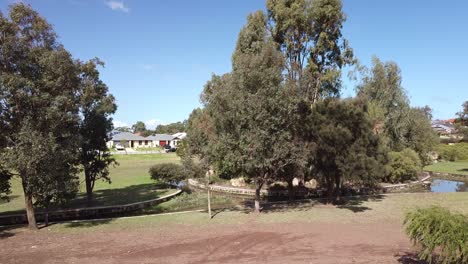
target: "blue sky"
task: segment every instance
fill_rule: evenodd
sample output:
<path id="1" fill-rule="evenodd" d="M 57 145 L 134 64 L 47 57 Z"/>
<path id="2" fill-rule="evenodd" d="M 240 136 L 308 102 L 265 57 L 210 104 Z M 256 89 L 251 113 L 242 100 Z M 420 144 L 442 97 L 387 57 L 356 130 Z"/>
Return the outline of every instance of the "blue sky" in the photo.
<path id="1" fill-rule="evenodd" d="M 229 71 L 231 66 L 231 55 L 234 48 L 238 32 L 245 22 L 248 13 L 265 8 L 264 0 L 240 0 L 234 1 L 202 0 L 196 1 L 188 0 L 154 1 L 130 0 L 24 0 L 43 15 L 54 27 L 64 45 L 75 57 L 83 60 L 98 57 L 105 61 L 106 66 L 102 71 L 102 78 L 115 96 L 119 107 L 114 119 L 117 125 L 130 125 L 141 119 L 151 127 L 158 123 L 166 123 L 185 120 L 194 108 L 199 106 L 199 95 L 212 73 L 221 74 Z M 373 55 L 397 62 L 402 69 L 403 85 L 407 91 L 414 106 L 430 105 L 433 109 L 435 118 L 450 118 L 461 109 L 462 102 L 468 100 L 468 50 L 467 18 L 468 1 L 461 0 L 448 3 L 427 0 L 413 1 L 392 0 L 380 1 L 362 1 L 344 0 L 344 11 L 348 18 L 344 26 L 344 35 L 349 41 L 358 59 L 368 66 Z M 354 84 L 345 78 L 345 88 L 342 92 L 343 97 L 354 95 Z M 14 0 L 0 0 L 0 7 L 3 13 Z"/>

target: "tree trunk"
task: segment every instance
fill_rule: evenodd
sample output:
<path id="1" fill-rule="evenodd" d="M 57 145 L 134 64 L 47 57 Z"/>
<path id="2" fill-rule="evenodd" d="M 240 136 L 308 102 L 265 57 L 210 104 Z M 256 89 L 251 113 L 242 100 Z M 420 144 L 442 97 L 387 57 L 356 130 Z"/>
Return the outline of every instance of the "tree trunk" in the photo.
<path id="1" fill-rule="evenodd" d="M 28 225 L 29 229 L 34 230 L 38 230 L 37 225 L 35 217 L 34 209 L 33 205 L 32 196 L 33 195 L 25 193 L 25 204 L 27 215 L 28 221 Z"/>
<path id="2" fill-rule="evenodd" d="M 336 176 L 335 179 L 335 202 L 339 202 L 341 197 L 340 198 L 341 194 L 341 182 L 340 177 Z"/>
<path id="3" fill-rule="evenodd" d="M 331 203 L 333 200 L 333 192 L 334 186 L 333 179 L 329 178 L 327 178 L 327 203 Z"/>
<path id="4" fill-rule="evenodd" d="M 47 226 L 49 225 L 49 208 L 47 207 L 45 212 L 44 219 L 44 225 Z"/>
<path id="5" fill-rule="evenodd" d="M 260 213 L 260 192 L 263 185 L 263 180 L 257 180 L 256 182 L 255 199 L 255 213 Z"/>
<path id="6" fill-rule="evenodd" d="M 85 168 L 85 179 L 87 203 L 88 206 L 90 206 L 92 205 L 93 197 L 93 188 L 92 184 L 91 179 L 88 172 L 87 172 Z"/>
<path id="7" fill-rule="evenodd" d="M 293 201 L 295 198 L 294 188 L 293 183 L 293 179 L 289 180 L 288 181 L 288 191 L 289 201 Z"/>

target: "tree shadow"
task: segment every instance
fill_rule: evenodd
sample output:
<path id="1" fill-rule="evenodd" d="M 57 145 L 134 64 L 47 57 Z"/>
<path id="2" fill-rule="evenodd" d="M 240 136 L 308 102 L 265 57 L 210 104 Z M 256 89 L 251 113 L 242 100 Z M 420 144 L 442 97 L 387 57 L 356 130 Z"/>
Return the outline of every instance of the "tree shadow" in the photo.
<path id="1" fill-rule="evenodd" d="M 86 228 L 93 227 L 101 225 L 103 225 L 111 223 L 114 219 L 110 218 L 106 219 L 92 220 L 85 220 L 69 222 L 64 225 L 67 228 Z"/>
<path id="2" fill-rule="evenodd" d="M 372 210 L 372 208 L 363 205 L 363 203 L 368 202 L 375 202 L 382 201 L 384 197 L 385 196 L 381 195 L 378 194 L 376 195 L 354 196 L 346 197 L 342 200 L 336 203 L 335 202 L 336 208 L 349 210 L 355 213 L 366 212 L 364 211 Z"/>
<path id="3" fill-rule="evenodd" d="M 398 263 L 407 264 L 427 264 L 427 262 L 419 259 L 418 255 L 416 253 L 410 252 L 405 252 L 405 253 L 400 255 L 400 254 L 395 255 L 397 258 Z"/>
<path id="4" fill-rule="evenodd" d="M 464 172 L 468 172 L 468 168 L 465 168 L 457 170 L 458 171 Z"/>
<path id="5" fill-rule="evenodd" d="M 17 195 L 8 195 L 5 199 L 1 198 L 3 199 L 0 199 L 0 205 L 3 204 L 9 203 L 10 200 L 18 199 L 21 196 Z"/>
<path id="6" fill-rule="evenodd" d="M 66 208 L 90 207 L 101 206 L 120 205 L 124 204 L 128 204 L 147 200 L 159 198 L 161 194 L 165 192 L 168 186 L 157 184 L 151 183 L 146 184 L 133 185 L 121 188 L 109 189 L 97 190 L 93 192 L 93 202 L 88 206 L 86 198 L 86 193 L 82 193 L 78 194 L 76 198 L 71 201 L 67 204 Z M 164 190 L 160 189 L 164 188 Z"/>
<path id="7" fill-rule="evenodd" d="M 15 231 L 14 233 L 13 230 L 18 228 L 17 224 L 16 226 L 1 226 L 0 229 L 0 240 L 3 239 L 14 236 L 15 235 Z"/>
<path id="8" fill-rule="evenodd" d="M 343 197 L 338 202 L 330 203 L 328 199 L 324 198 L 308 199 L 288 201 L 265 202 L 261 202 L 261 211 L 265 213 L 279 212 L 298 211 L 305 211 L 309 210 L 313 208 L 321 208 L 330 207 L 338 209 L 344 209 L 352 211 L 354 213 L 359 213 L 367 211 L 373 209 L 369 207 L 362 204 L 366 202 L 373 202 L 382 201 L 385 196 L 376 194 L 378 195 L 349 196 Z M 251 213 L 254 209 L 254 203 L 253 199 L 251 200 L 246 200 L 241 203 L 243 208 L 239 211 L 242 211 L 245 213 Z"/>

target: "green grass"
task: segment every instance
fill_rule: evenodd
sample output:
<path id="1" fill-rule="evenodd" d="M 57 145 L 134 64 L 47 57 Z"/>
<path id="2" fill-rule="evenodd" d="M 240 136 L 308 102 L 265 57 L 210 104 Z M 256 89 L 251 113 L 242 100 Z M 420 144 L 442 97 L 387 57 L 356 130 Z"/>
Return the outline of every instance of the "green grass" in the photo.
<path id="1" fill-rule="evenodd" d="M 75 223 L 62 223 L 48 227 L 53 232 L 88 232 L 96 230 L 148 229 L 146 228 L 163 229 L 177 228 L 177 224 L 190 225 L 196 228 L 205 226 L 233 224 L 272 223 L 324 223 L 387 223 L 402 222 L 405 213 L 416 208 L 424 208 L 435 205 L 444 207 L 452 211 L 468 215 L 468 193 L 413 193 L 409 194 L 400 194 L 386 195 L 375 198 L 355 200 L 341 206 L 333 207 L 315 203 L 303 204 L 297 206 L 287 204 L 277 208 L 266 209 L 259 215 L 252 215 L 250 211 L 234 210 L 214 210 L 215 216 L 210 220 L 206 212 L 197 212 L 180 214 L 113 219 L 98 221 Z"/>
<path id="2" fill-rule="evenodd" d="M 146 154 L 124 155 L 115 155 L 116 160 L 120 165 L 110 169 L 111 184 L 103 181 L 97 181 L 94 189 L 95 201 L 93 206 L 112 205 L 129 203 L 156 198 L 171 192 L 171 190 L 161 189 L 150 177 L 147 170 L 154 164 L 166 162 L 179 162 L 179 158 L 173 153 L 162 154 Z M 10 202 L 0 201 L 0 214 L 18 213 L 24 209 L 24 198 L 20 181 L 17 177 L 12 180 L 12 193 L 10 196 Z M 80 176 L 81 183 L 80 186 L 80 192 L 75 200 L 74 198 L 66 208 L 76 208 L 86 206 L 85 192 L 85 188 L 83 176 Z"/>
<path id="3" fill-rule="evenodd" d="M 145 213 L 158 213 L 171 212 L 192 210 L 201 209 L 207 209 L 207 193 L 204 191 L 198 191 L 196 192 L 187 193 L 185 192 L 174 198 L 168 201 L 161 204 L 156 205 L 150 208 L 144 210 Z M 217 208 L 232 207 L 236 205 L 237 201 L 228 197 L 220 195 L 212 195 L 211 200 L 211 206 L 213 209 Z"/>
<path id="4" fill-rule="evenodd" d="M 144 147 L 140 148 L 136 148 L 135 150 L 138 152 L 154 151 L 161 151 L 164 149 L 161 147 Z"/>
<path id="5" fill-rule="evenodd" d="M 458 161 L 454 162 L 439 162 L 425 167 L 424 169 L 428 171 L 439 172 L 449 173 L 456 174 L 468 175 L 468 161 Z"/>

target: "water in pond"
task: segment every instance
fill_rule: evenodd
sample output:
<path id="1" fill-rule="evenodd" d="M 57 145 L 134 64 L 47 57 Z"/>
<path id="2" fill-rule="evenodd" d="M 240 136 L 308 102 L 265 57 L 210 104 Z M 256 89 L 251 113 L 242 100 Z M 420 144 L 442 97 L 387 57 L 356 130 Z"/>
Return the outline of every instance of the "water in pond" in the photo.
<path id="1" fill-rule="evenodd" d="M 431 192 L 468 192 L 468 182 L 456 181 L 451 180 L 433 179 L 430 189 L 431 189 Z"/>

